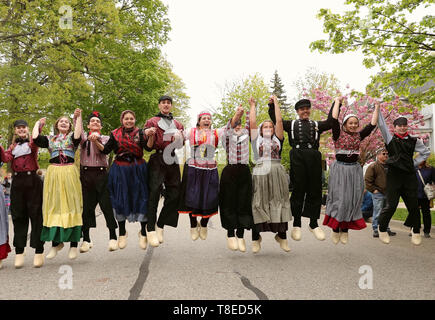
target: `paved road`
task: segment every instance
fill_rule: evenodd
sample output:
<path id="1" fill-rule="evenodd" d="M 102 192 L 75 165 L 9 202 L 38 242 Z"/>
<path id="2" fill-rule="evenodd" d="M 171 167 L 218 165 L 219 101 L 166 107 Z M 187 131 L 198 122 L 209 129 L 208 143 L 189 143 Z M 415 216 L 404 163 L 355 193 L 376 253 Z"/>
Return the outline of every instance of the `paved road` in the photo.
<path id="1" fill-rule="evenodd" d="M 64 248 L 54 260 L 48 260 L 42 269 L 33 268 L 33 250 L 27 249 L 26 264 L 22 269 L 15 269 L 13 265 L 15 254 L 11 253 L 0 271 L 0 299 L 216 299 L 435 299 L 435 239 L 424 239 L 421 247 L 411 245 L 408 232 L 400 222 L 392 222 L 391 228 L 399 233 L 388 246 L 371 237 L 371 225 L 362 231 L 351 231 L 348 245 L 334 245 L 330 239 L 330 230 L 326 230 L 327 240 L 319 243 L 307 229 L 308 220 L 303 220 L 302 242 L 290 241 L 291 252 L 285 253 L 274 240 L 272 234 L 263 234 L 262 251 L 255 255 L 250 252 L 251 246 L 248 240 L 248 253 L 232 252 L 226 248 L 226 233 L 221 227 L 219 217 L 212 217 L 208 240 L 190 240 L 188 217 L 182 215 L 177 229 L 165 228 L 165 242 L 160 247 L 141 250 L 138 245 L 139 224 L 126 224 L 129 235 L 127 248 L 113 252 L 107 252 L 108 233 L 105 227 L 104 219 L 101 215 L 97 217 L 97 228 L 90 231 L 94 246 L 89 253 L 80 254 L 76 260 L 69 260 L 67 256 L 68 248 Z M 367 269 L 359 271 L 361 266 L 370 266 L 373 273 L 373 289 L 361 289 L 359 285 L 362 276 L 368 276 Z M 63 266 L 72 271 L 72 289 L 61 289 L 58 284 L 67 274 L 58 273 Z M 45 248 L 47 253 L 51 244 L 46 244 Z M 249 232 L 244 239 L 251 238 Z"/>

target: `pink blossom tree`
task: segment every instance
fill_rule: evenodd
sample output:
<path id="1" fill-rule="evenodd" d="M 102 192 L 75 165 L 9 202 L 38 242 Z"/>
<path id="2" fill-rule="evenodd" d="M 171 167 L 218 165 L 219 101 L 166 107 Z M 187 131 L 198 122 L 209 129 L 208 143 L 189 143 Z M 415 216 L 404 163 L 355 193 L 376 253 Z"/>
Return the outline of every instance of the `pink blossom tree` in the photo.
<path id="1" fill-rule="evenodd" d="M 392 134 L 393 132 L 393 122 L 397 117 L 402 116 L 408 118 L 409 134 L 417 136 L 424 140 L 428 138 L 427 134 L 419 135 L 416 129 L 420 126 L 424 125 L 423 115 L 417 107 L 403 102 L 396 96 L 394 100 L 390 101 L 383 101 L 367 95 L 359 95 L 350 92 L 344 94 L 338 91 L 336 95 L 345 97 L 345 102 L 341 108 L 338 122 L 342 123 L 343 118 L 348 114 L 355 114 L 360 120 L 360 127 L 361 129 L 371 121 L 374 103 L 378 101 L 381 103 L 381 111 Z M 379 129 L 377 128 L 361 143 L 360 156 L 360 161 L 362 165 L 375 158 L 377 150 L 385 144 Z M 309 92 L 304 89 L 304 96 L 311 100 L 313 110 L 317 110 L 323 114 L 322 118 L 326 118 L 335 97 L 329 95 L 326 90 L 318 89 L 313 89 Z M 324 143 L 324 151 L 328 165 L 335 159 L 334 146 L 333 140 L 330 134 Z"/>

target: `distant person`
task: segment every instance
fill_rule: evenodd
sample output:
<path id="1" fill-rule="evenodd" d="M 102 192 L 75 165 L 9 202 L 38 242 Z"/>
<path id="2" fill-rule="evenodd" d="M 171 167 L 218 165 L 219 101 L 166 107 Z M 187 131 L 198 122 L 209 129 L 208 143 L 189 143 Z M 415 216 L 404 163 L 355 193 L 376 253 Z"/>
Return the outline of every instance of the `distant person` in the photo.
<path id="1" fill-rule="evenodd" d="M 378 218 L 381 211 L 386 205 L 387 170 L 386 163 L 388 156 L 388 151 L 384 148 L 382 148 L 377 151 L 376 161 L 369 165 L 365 174 L 365 183 L 366 189 L 372 193 L 373 205 L 373 216 L 372 220 L 373 236 L 375 238 L 379 237 L 378 224 Z M 391 231 L 388 226 L 387 231 L 390 236 L 396 235 L 396 233 Z"/>
<path id="2" fill-rule="evenodd" d="M 7 211 L 8 213 L 10 209 L 10 202 L 11 204 L 10 197 L 10 193 L 12 178 L 12 174 L 10 173 L 8 173 L 4 180 L 2 184 L 4 188 L 4 192 L 5 204 Z"/>
<path id="3" fill-rule="evenodd" d="M 430 238 L 431 224 L 430 201 L 427 197 L 424 191 L 424 186 L 429 183 L 435 183 L 435 170 L 432 166 L 428 165 L 426 161 L 423 161 L 419 166 L 416 172 L 417 176 L 418 186 L 418 200 L 419 208 L 423 216 L 424 232 L 424 238 Z M 423 184 L 422 180 L 424 181 L 424 185 Z"/>
<path id="4" fill-rule="evenodd" d="M 8 223 L 9 223 L 8 215 L 4 199 L 4 193 L 0 191 L 0 270 L 2 267 L 2 261 L 7 258 L 8 254 L 11 250 L 9 243 L 8 233 L 9 231 L 9 227 Z M 2 163 L 0 163 L 1 167 Z"/>
<path id="5" fill-rule="evenodd" d="M 365 222 L 370 222 L 370 219 L 373 215 L 373 204 L 372 193 L 370 192 L 365 189 L 364 191 L 364 195 L 363 202 L 361 207 L 362 215 L 363 213 L 363 218 Z"/>

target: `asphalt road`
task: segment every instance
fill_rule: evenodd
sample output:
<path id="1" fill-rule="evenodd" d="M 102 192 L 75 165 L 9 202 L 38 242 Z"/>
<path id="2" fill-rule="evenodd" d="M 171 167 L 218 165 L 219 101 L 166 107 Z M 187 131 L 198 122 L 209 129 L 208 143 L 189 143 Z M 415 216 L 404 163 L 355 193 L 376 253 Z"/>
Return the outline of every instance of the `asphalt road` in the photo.
<path id="1" fill-rule="evenodd" d="M 247 253 L 229 251 L 226 246 L 226 232 L 221 228 L 219 216 L 212 217 L 207 240 L 190 240 L 188 217 L 184 215 L 180 217 L 178 229 L 166 228 L 164 242 L 158 249 L 148 246 L 147 250 L 140 250 L 138 243 L 139 223 L 127 224 L 128 245 L 125 249 L 112 252 L 107 251 L 108 235 L 103 215 L 98 215 L 97 220 L 97 229 L 92 229 L 91 235 L 94 245 L 90 252 L 80 254 L 76 260 L 68 260 L 68 245 L 52 260 L 47 260 L 44 266 L 38 269 L 33 267 L 33 249 L 28 247 L 25 266 L 21 269 L 14 269 L 15 252 L 11 253 L 0 271 L 0 299 L 186 299 L 190 300 L 215 299 L 377 299 L 435 299 L 435 239 L 423 239 L 422 246 L 416 247 L 411 244 L 407 229 L 403 227 L 401 222 L 391 222 L 391 229 L 398 232 L 389 245 L 382 244 L 378 239 L 372 238 L 371 225 L 360 231 L 350 231 L 348 245 L 334 245 L 330 239 L 331 231 L 324 227 L 328 239 L 322 242 L 318 241 L 308 230 L 308 220 L 303 219 L 302 240 L 298 242 L 289 239 L 291 250 L 288 254 L 281 250 L 270 233 L 263 234 L 262 250 L 257 254 L 251 253 L 250 232 L 245 235 L 247 246 Z M 45 249 L 47 254 L 52 244 L 47 243 Z M 11 223 L 10 232 L 11 240 L 13 235 Z"/>

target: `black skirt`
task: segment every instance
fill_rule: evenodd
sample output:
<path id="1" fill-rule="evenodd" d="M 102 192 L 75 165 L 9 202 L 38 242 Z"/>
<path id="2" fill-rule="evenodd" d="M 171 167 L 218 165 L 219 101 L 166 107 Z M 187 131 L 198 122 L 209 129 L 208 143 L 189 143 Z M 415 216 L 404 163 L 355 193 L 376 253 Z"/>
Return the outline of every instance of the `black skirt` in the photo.
<path id="1" fill-rule="evenodd" d="M 220 215 L 222 227 L 227 230 L 232 230 L 240 228 L 251 229 L 254 225 L 252 213 L 252 176 L 248 165 L 242 164 L 237 164 L 233 165 L 228 165 L 223 169 L 220 181 L 219 196 Z"/>

